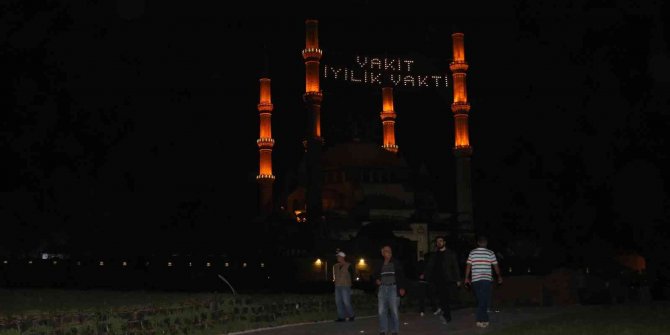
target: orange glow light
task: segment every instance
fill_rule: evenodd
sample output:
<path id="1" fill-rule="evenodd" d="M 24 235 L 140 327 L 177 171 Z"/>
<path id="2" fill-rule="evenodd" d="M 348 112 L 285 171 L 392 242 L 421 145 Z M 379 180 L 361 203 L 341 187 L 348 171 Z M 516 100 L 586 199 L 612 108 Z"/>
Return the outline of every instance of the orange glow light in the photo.
<path id="1" fill-rule="evenodd" d="M 274 139 L 272 138 L 271 121 L 271 114 L 273 107 L 271 100 L 271 80 L 268 78 L 260 78 L 260 95 L 258 107 L 260 115 L 260 125 L 259 137 L 256 142 L 259 148 L 259 173 L 255 178 L 261 182 L 274 180 L 274 176 L 272 173 L 272 148 L 274 145 Z M 272 188 L 267 188 L 268 184 L 264 184 L 265 186 L 260 196 L 262 203 L 267 203 L 268 196 L 271 198 Z"/>
<path id="2" fill-rule="evenodd" d="M 261 78 L 260 81 L 260 104 L 270 104 L 271 102 L 271 80 L 267 78 Z"/>
<path id="3" fill-rule="evenodd" d="M 464 40 L 464 34 L 462 33 L 454 33 L 453 35 L 452 33 L 453 49 L 453 56 L 454 62 L 458 63 L 463 62 L 465 61 Z"/>
<path id="4" fill-rule="evenodd" d="M 387 146 L 391 146 L 395 145 L 394 123 L 395 122 L 389 121 L 391 122 L 388 121 L 383 123 L 384 135 L 384 145 Z"/>
<path id="5" fill-rule="evenodd" d="M 260 138 L 270 138 L 272 137 L 271 124 L 271 115 L 268 113 L 264 113 L 260 115 Z"/>
<path id="6" fill-rule="evenodd" d="M 315 131 L 314 129 L 315 135 L 318 138 L 322 137 L 321 136 L 320 118 L 320 113 L 317 113 L 315 116 L 316 120 L 315 121 Z"/>
<path id="7" fill-rule="evenodd" d="M 382 120 L 383 126 L 383 148 L 394 153 L 398 151 L 398 148 L 395 142 L 395 132 L 394 128 L 396 115 L 394 111 L 393 91 L 393 87 L 382 87 L 382 112 L 380 116 Z"/>
<path id="8" fill-rule="evenodd" d="M 465 147 L 469 147 L 468 120 L 468 114 L 456 114 L 455 117 L 455 148 Z"/>
<path id="9" fill-rule="evenodd" d="M 467 102 L 466 76 L 466 73 L 453 73 L 454 87 L 454 102 Z"/>
<path id="10" fill-rule="evenodd" d="M 306 92 L 319 92 L 320 87 L 319 86 L 319 61 L 306 61 L 306 84 L 305 88 Z"/>
<path id="11" fill-rule="evenodd" d="M 306 20 L 306 49 L 319 49 L 318 28 L 318 20 Z"/>
<path id="12" fill-rule="evenodd" d="M 391 87 L 384 87 L 382 88 L 383 108 L 383 112 L 393 112 L 394 108 L 393 97 L 393 88 Z"/>
<path id="13" fill-rule="evenodd" d="M 272 151 L 270 150 L 262 150 L 264 149 L 260 150 L 260 163 L 259 174 L 262 175 L 272 175 L 272 155 L 271 157 Z"/>

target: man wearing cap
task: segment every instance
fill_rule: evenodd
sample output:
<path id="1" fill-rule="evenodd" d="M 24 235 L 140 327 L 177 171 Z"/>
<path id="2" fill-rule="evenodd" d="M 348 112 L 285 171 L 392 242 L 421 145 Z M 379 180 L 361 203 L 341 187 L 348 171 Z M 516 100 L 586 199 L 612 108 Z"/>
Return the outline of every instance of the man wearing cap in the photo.
<path id="1" fill-rule="evenodd" d="M 355 317 L 351 300 L 351 288 L 354 276 L 354 269 L 352 265 L 345 260 L 346 255 L 343 251 L 336 252 L 337 262 L 333 267 L 333 278 L 335 285 L 335 298 L 337 309 L 338 318 L 334 321 L 340 322 L 345 321 L 354 321 Z"/>

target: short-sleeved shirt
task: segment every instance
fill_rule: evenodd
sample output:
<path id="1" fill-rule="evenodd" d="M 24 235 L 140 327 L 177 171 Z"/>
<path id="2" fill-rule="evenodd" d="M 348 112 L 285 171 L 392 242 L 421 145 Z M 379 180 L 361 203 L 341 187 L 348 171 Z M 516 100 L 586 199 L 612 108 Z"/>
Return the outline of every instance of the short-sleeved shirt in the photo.
<path id="1" fill-rule="evenodd" d="M 472 273 L 472 282 L 480 281 L 484 280 L 493 281 L 492 272 L 491 266 L 498 264 L 496 257 L 494 252 L 488 249 L 484 248 L 476 248 L 470 252 L 466 263 L 471 265 Z"/>

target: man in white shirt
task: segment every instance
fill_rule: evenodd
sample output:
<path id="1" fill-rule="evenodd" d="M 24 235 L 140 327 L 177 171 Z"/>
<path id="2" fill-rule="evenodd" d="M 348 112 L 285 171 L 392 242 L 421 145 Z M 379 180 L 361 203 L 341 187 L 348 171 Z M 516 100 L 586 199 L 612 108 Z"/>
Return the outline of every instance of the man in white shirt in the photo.
<path id="1" fill-rule="evenodd" d="M 488 241 L 485 236 L 480 236 L 477 241 L 478 248 L 472 250 L 469 255 L 467 260 L 465 272 L 465 284 L 468 285 L 472 284 L 472 287 L 477 299 L 478 305 L 476 315 L 477 326 L 483 328 L 489 326 L 489 319 L 487 311 L 491 296 L 493 276 L 491 268 L 494 267 L 497 277 L 497 283 L 502 284 L 502 279 L 499 266 L 494 252 L 486 248 Z"/>

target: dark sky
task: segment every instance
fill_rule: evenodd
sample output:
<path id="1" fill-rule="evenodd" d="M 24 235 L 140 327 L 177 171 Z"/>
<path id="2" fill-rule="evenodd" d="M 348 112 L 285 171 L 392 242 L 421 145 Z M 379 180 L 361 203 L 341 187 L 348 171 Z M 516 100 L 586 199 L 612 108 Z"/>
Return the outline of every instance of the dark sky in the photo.
<path id="1" fill-rule="evenodd" d="M 108 239 L 114 245 L 159 239 L 188 247 L 208 235 L 207 244 L 255 216 L 258 124 L 258 80 L 267 57 L 273 86 L 276 189 L 282 190 L 300 160 L 306 114 L 301 99 L 304 88 L 304 65 L 299 51 L 304 47 L 304 16 L 230 16 L 224 5 L 188 8 L 138 1 L 49 2 L 40 6 L 12 0 L 0 5 L 1 110 L 2 164 L 8 177 L 0 199 L 0 221 L 12 234 L 3 234 L 3 248 L 32 250 L 46 243 L 65 245 L 93 245 Z M 510 4 L 487 4 L 487 10 L 454 7 L 443 16 L 381 16 L 369 2 L 347 11 L 348 16 L 311 16 L 320 19 L 320 45 L 324 52 L 323 63 L 351 60 L 356 54 L 395 55 L 421 60 L 426 68 L 444 71 L 451 57 L 451 33 L 457 29 L 465 33 L 469 97 L 472 107 L 470 121 L 476 222 L 504 239 L 520 233 L 571 247 L 600 237 L 610 243 L 638 247 L 650 240 L 658 228 L 667 233 L 668 195 L 668 142 L 670 75 L 670 25 L 660 14 L 670 10 L 663 2 L 584 2 L 521 1 Z M 450 91 L 410 90 L 396 92 L 398 145 L 414 170 L 425 164 L 433 179 L 440 207 L 450 212 L 454 207 L 453 127 Z M 327 143 L 350 138 L 353 123 L 365 139 L 379 142 L 381 100 L 379 90 L 324 82 L 323 129 Z"/>

